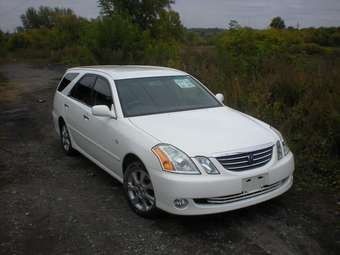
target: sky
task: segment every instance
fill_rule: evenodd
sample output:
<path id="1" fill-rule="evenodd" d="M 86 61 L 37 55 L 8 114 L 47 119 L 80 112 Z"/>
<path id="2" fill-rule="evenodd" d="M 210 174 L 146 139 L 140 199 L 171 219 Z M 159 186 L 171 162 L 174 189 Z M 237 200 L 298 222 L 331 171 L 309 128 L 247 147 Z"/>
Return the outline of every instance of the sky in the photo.
<path id="1" fill-rule="evenodd" d="M 340 0 L 176 0 L 173 9 L 180 13 L 181 19 L 184 25 L 189 28 L 196 27 L 214 27 L 225 28 L 231 19 L 237 20 L 242 26 L 248 26 L 258 28 L 263 28 L 267 27 L 273 17 L 280 16 L 286 21 L 286 25 L 291 26 L 309 27 L 332 26 L 340 26 Z M 96 0 L 0 0 L 0 29 L 6 31 L 13 31 L 17 26 L 21 25 L 20 16 L 28 7 L 37 7 L 41 5 L 56 7 L 67 7 L 73 9 L 78 15 L 90 18 L 98 17 L 99 13 Z"/>

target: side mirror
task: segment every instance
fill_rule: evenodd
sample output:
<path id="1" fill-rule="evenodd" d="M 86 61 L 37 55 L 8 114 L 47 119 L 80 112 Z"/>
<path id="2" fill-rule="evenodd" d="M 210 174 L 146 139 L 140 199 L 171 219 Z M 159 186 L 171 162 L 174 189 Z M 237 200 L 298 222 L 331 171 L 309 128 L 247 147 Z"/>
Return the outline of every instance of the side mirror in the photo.
<path id="1" fill-rule="evenodd" d="M 215 95 L 216 99 L 221 103 L 223 103 L 224 99 L 224 95 L 220 93 L 219 93 Z"/>
<path id="2" fill-rule="evenodd" d="M 91 110 L 92 110 L 92 114 L 95 116 L 104 117 L 115 118 L 116 116 L 114 112 L 110 110 L 108 106 L 104 105 L 96 105 L 94 106 L 93 106 Z"/>

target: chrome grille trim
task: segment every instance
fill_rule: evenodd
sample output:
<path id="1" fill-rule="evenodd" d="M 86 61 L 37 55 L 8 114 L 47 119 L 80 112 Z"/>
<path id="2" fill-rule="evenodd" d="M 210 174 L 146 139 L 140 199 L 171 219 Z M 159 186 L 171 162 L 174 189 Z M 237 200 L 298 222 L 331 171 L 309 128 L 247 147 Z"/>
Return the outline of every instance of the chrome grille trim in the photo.
<path id="1" fill-rule="evenodd" d="M 270 145 L 272 146 L 253 151 L 223 156 L 216 157 L 216 161 L 217 159 L 221 165 L 226 169 L 232 171 L 241 171 L 248 170 L 260 167 L 266 165 L 272 159 L 273 151 L 273 145 Z"/>
<path id="2" fill-rule="evenodd" d="M 231 203 L 244 200 L 247 199 L 258 196 L 268 193 L 277 189 L 286 183 L 289 178 L 290 177 L 287 177 L 282 180 L 269 185 L 266 185 L 261 188 L 263 189 L 254 192 L 248 193 L 243 193 L 236 194 L 220 197 L 208 198 L 198 199 L 194 199 L 194 202 L 198 204 L 224 204 Z"/>
<path id="3" fill-rule="evenodd" d="M 272 147 L 269 147 L 269 148 L 257 151 L 254 152 L 254 155 L 263 154 L 267 153 L 267 152 L 271 151 Z"/>
<path id="4" fill-rule="evenodd" d="M 257 160 L 265 158 L 266 158 L 270 155 L 266 155 L 258 157 L 257 156 Z M 261 153 L 261 155 L 262 155 L 262 154 Z"/>

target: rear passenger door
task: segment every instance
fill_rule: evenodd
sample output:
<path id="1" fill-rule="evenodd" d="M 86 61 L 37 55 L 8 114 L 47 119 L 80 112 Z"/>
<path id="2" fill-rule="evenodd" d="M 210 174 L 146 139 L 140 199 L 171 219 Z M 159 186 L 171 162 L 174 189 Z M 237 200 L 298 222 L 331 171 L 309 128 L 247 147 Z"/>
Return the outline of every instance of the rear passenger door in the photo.
<path id="1" fill-rule="evenodd" d="M 73 143 L 76 143 L 76 149 L 78 147 L 86 153 L 91 155 L 91 139 L 89 135 L 89 131 L 91 118 L 92 96 L 92 88 L 94 84 L 96 79 L 96 75 L 92 74 L 85 74 L 74 86 L 70 92 L 68 102 L 64 104 L 66 115 L 66 122 L 68 126 L 72 139 Z"/>

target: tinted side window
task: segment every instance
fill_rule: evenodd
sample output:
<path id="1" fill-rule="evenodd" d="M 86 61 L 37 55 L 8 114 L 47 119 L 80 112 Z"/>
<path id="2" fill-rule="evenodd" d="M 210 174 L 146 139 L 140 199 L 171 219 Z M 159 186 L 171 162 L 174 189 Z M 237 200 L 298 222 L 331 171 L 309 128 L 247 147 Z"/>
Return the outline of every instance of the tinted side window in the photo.
<path id="1" fill-rule="evenodd" d="M 80 73 L 70 73 L 66 74 L 60 83 L 57 89 L 60 92 L 64 90 L 78 75 Z"/>
<path id="2" fill-rule="evenodd" d="M 112 96 L 109 83 L 108 82 L 106 79 L 99 76 L 97 76 L 97 79 L 95 84 L 93 88 L 93 105 L 106 105 L 111 109 L 113 102 Z"/>
<path id="3" fill-rule="evenodd" d="M 72 90 L 70 94 L 72 97 L 86 104 L 91 106 L 92 105 L 91 100 L 91 93 L 92 89 L 91 89 L 95 81 L 96 77 L 96 76 L 91 74 L 87 74 L 79 80 L 75 85 Z"/>

